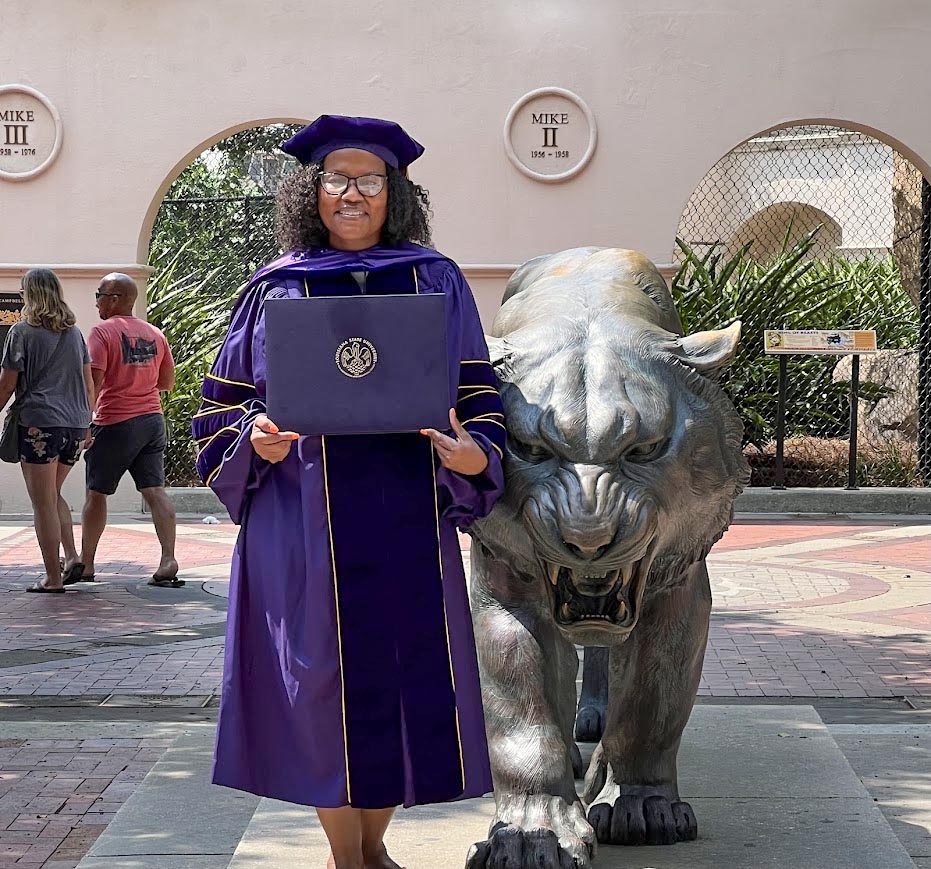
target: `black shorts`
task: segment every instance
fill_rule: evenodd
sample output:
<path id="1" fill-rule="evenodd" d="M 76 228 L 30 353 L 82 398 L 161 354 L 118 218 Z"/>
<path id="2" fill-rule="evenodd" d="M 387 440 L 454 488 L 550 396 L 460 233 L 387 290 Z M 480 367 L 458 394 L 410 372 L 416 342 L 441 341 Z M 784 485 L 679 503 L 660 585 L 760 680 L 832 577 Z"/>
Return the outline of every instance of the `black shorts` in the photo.
<path id="1" fill-rule="evenodd" d="M 79 458 L 86 434 L 86 429 L 52 427 L 18 426 L 18 447 L 21 462 L 32 464 L 47 464 L 56 460 L 62 464 L 73 466 Z"/>
<path id="2" fill-rule="evenodd" d="M 138 490 L 165 486 L 164 461 L 166 438 L 164 418 L 160 412 L 136 417 L 110 425 L 92 425 L 93 445 L 85 454 L 86 470 L 86 486 L 90 490 L 109 495 L 115 492 L 122 477 L 128 470 Z"/>

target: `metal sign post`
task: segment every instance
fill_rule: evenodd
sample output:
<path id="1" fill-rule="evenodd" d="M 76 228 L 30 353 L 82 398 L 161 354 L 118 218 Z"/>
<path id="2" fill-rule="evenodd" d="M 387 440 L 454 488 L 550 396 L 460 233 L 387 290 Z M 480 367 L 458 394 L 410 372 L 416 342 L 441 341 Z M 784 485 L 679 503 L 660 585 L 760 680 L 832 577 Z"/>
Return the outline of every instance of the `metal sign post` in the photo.
<path id="1" fill-rule="evenodd" d="M 859 355 L 853 354 L 851 360 L 852 366 L 850 388 L 849 434 L 848 481 L 846 489 L 851 490 L 858 489 L 857 480 L 857 451 L 858 429 L 858 398 L 859 376 Z"/>
<path id="2" fill-rule="evenodd" d="M 858 396 L 859 390 L 859 355 L 877 352 L 875 330 L 765 330 L 764 337 L 765 354 L 779 355 L 779 370 L 774 481 L 773 489 L 785 489 L 784 445 L 787 384 L 787 356 L 792 354 L 807 355 L 851 355 L 852 363 L 850 387 L 849 438 L 847 490 L 857 489 Z"/>
<path id="3" fill-rule="evenodd" d="M 785 490 L 784 448 L 785 434 L 785 411 L 787 391 L 787 356 L 783 355 L 779 359 L 778 390 L 777 417 L 775 467 L 775 477 L 772 489 Z"/>

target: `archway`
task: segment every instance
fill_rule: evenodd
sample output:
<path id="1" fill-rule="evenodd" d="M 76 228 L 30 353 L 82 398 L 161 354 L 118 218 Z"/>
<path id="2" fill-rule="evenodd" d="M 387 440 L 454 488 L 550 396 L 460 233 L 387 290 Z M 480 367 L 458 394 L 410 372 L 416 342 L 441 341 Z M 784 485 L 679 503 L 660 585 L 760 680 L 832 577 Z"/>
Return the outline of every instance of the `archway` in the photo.
<path id="1" fill-rule="evenodd" d="M 751 257 L 762 262 L 769 261 L 777 257 L 784 245 L 794 246 L 807 234 L 816 230 L 815 243 L 807 253 L 808 258 L 823 258 L 833 253 L 842 245 L 843 233 L 840 224 L 823 211 L 807 203 L 795 202 L 780 202 L 765 207 L 748 218 L 725 242 L 725 249 L 731 256 L 748 244 Z"/>
<path id="2" fill-rule="evenodd" d="M 152 216 L 145 260 L 155 269 L 147 288 L 147 313 L 150 320 L 165 332 L 177 360 L 176 387 L 164 402 L 170 442 L 166 451 L 166 472 L 171 485 L 193 485 L 198 483 L 194 464 L 197 448 L 190 435 L 190 420 L 200 404 L 200 384 L 228 328 L 229 314 L 240 287 L 259 266 L 275 258 L 279 252 L 274 233 L 274 196 L 282 179 L 297 163 L 277 149 L 300 125 L 274 123 L 247 127 L 209 143 L 179 168 L 175 169 Z"/>
<path id="3" fill-rule="evenodd" d="M 765 328 L 826 329 L 849 328 L 875 329 L 882 356 L 863 359 L 858 460 L 861 485 L 931 485 L 931 313 L 931 190 L 912 153 L 890 138 L 852 125 L 808 122 L 784 125 L 755 136 L 723 155 L 695 188 L 680 218 L 674 257 L 681 266 L 673 287 L 690 329 L 714 327 L 737 317 L 744 323 L 742 352 L 724 381 L 744 418 L 748 453 L 757 485 L 772 482 L 777 363 L 763 354 L 762 335 Z M 845 485 L 850 365 L 830 357 L 794 357 L 788 427 L 788 485 Z"/>

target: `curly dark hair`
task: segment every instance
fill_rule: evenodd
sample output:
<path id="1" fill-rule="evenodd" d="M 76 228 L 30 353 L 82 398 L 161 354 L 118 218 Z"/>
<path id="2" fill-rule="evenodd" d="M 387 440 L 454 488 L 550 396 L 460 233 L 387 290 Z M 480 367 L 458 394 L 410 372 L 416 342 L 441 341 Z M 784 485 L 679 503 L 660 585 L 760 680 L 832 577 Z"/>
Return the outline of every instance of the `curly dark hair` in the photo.
<path id="1" fill-rule="evenodd" d="M 276 236 L 281 249 L 285 251 L 324 247 L 329 244 L 329 234 L 319 215 L 317 202 L 318 190 L 318 178 L 322 170 L 322 163 L 318 162 L 297 169 L 286 178 L 278 192 L 276 200 Z M 387 165 L 388 202 L 387 219 L 382 229 L 380 243 L 389 247 L 407 241 L 428 246 L 432 244 L 430 221 L 432 213 L 427 190 L 411 181 L 397 169 Z"/>

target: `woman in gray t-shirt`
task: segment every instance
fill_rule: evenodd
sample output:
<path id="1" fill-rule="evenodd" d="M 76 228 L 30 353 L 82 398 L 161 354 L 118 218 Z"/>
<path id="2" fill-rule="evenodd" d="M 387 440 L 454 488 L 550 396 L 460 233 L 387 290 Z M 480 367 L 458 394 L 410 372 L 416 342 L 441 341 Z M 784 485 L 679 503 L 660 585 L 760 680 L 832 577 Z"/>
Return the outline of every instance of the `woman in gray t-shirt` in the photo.
<path id="1" fill-rule="evenodd" d="M 64 593 L 59 555 L 60 546 L 64 549 L 66 568 L 79 561 L 74 542 L 70 510 L 60 494 L 63 482 L 80 455 L 81 449 L 89 445 L 89 428 L 94 397 L 89 354 L 82 334 L 75 324 L 75 316 L 65 302 L 57 276 L 48 269 L 32 269 L 23 278 L 24 305 L 22 321 L 13 326 L 7 336 L 0 361 L 0 408 L 5 405 L 15 390 L 18 399 L 25 395 L 20 407 L 18 441 L 21 468 L 33 508 L 35 528 L 47 575 L 26 591 Z"/>

